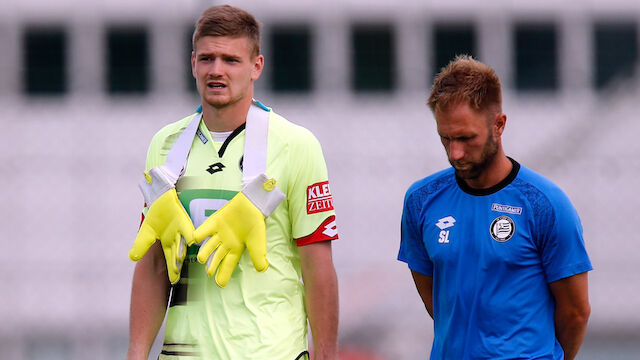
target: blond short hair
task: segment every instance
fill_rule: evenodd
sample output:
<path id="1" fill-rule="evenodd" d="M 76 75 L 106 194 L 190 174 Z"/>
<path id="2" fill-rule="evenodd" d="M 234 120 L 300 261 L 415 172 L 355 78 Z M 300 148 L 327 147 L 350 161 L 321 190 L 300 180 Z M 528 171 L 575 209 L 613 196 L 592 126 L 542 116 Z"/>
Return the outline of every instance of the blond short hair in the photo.
<path id="1" fill-rule="evenodd" d="M 260 26 L 256 19 L 249 13 L 239 8 L 228 5 L 211 6 L 205 10 L 197 21 L 192 40 L 193 51 L 195 51 L 197 41 L 203 37 L 210 36 L 247 37 L 249 41 L 252 56 L 257 56 L 260 52 Z"/>
<path id="2" fill-rule="evenodd" d="M 501 112 L 501 83 L 496 73 L 490 66 L 478 61 L 467 55 L 459 55 L 453 60 L 436 75 L 428 100 L 428 105 L 433 112 L 437 110 L 443 111 L 450 106 L 465 103 L 477 111 L 494 111 Z"/>

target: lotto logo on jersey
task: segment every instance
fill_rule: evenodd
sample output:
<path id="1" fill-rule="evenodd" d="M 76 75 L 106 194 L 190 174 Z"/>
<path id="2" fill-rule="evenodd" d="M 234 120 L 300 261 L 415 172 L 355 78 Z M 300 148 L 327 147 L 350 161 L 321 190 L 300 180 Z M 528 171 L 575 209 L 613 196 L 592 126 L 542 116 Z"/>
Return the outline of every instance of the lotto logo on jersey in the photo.
<path id="1" fill-rule="evenodd" d="M 307 191 L 307 213 L 312 214 L 332 210 L 334 209 L 333 204 L 332 196 L 329 187 L 329 182 L 325 181 L 308 186 Z"/>
<path id="2" fill-rule="evenodd" d="M 452 216 L 449 216 L 439 219 L 435 225 L 441 230 L 439 234 L 438 243 L 445 244 L 450 242 L 449 238 L 450 232 L 449 228 L 453 227 L 456 221 Z"/>
<path id="3" fill-rule="evenodd" d="M 297 238 L 296 241 L 298 246 L 302 246 L 317 242 L 338 239 L 338 232 L 336 222 L 335 215 L 330 215 L 320 224 L 314 232 L 308 235 L 301 238 Z"/>

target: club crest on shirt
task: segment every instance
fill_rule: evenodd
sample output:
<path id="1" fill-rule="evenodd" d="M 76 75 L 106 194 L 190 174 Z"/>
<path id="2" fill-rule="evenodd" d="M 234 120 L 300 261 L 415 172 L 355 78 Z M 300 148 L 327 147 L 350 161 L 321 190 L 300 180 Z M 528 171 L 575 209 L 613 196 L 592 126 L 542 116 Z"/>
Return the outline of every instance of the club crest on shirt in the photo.
<path id="1" fill-rule="evenodd" d="M 501 242 L 505 242 L 509 240 L 513 235 L 515 231 L 515 223 L 509 216 L 503 215 L 495 218 L 492 222 L 490 226 L 490 233 L 492 237 L 495 241 Z"/>

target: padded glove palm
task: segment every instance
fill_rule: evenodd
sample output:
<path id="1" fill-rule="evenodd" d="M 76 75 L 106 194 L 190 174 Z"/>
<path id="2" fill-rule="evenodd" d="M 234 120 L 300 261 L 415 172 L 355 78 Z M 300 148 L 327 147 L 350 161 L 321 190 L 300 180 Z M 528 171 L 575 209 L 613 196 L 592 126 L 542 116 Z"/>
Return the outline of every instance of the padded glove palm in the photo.
<path id="1" fill-rule="evenodd" d="M 259 273 L 265 271 L 269 265 L 266 254 L 267 249 L 265 220 L 284 198 L 284 194 L 275 187 L 275 179 L 267 180 L 266 175 L 259 175 L 250 182 L 224 206 L 213 214 L 201 225 L 194 232 L 194 242 L 200 242 L 211 236 L 201 246 L 197 256 L 199 262 L 206 265 L 207 276 L 212 276 L 217 271 L 215 278 L 216 283 L 221 287 L 226 286 L 246 247 L 255 268 Z"/>

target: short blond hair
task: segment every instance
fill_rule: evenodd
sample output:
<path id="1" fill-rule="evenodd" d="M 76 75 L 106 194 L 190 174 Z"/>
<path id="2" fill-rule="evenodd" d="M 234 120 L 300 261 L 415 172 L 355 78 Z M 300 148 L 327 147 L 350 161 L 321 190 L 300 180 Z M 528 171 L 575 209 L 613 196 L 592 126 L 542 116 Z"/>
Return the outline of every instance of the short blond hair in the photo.
<path id="1" fill-rule="evenodd" d="M 254 16 L 242 9 L 228 5 L 211 6 L 205 10 L 197 21 L 195 30 L 192 39 L 192 47 L 195 52 L 197 41 L 203 37 L 210 36 L 247 37 L 250 45 L 252 56 L 257 56 L 260 52 L 260 26 Z"/>
<path id="2" fill-rule="evenodd" d="M 459 55 L 453 60 L 436 75 L 427 104 L 433 112 L 437 110 L 442 111 L 452 105 L 465 103 L 477 111 L 494 111 L 501 112 L 501 83 L 496 73 L 490 66 L 478 61 L 467 55 Z"/>

